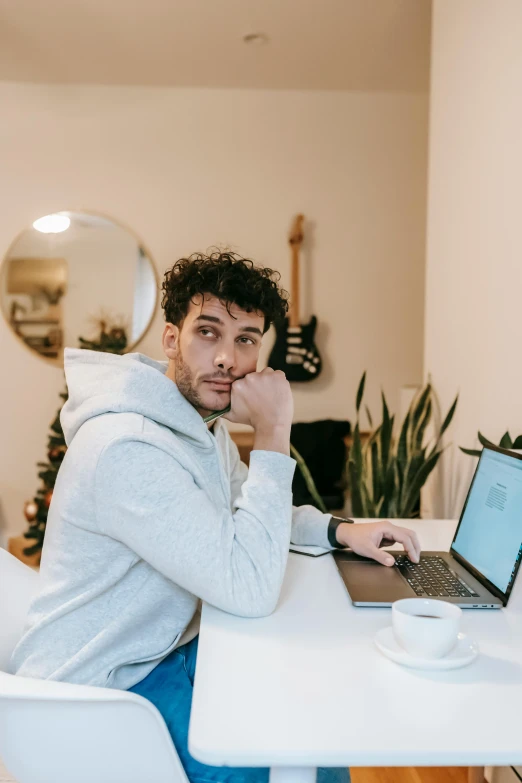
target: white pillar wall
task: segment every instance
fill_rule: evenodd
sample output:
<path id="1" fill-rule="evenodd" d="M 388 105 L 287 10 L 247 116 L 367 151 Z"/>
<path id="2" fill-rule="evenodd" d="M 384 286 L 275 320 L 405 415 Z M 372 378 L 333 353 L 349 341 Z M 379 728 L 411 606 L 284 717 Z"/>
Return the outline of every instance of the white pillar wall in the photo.
<path id="1" fill-rule="evenodd" d="M 433 9 L 428 195 L 426 300 L 424 371 L 432 376 L 444 414 L 456 393 L 460 394 L 458 410 L 449 438 L 454 444 L 445 456 L 442 469 L 423 496 L 423 514 L 436 516 L 458 516 L 477 460 L 463 455 L 456 446 L 475 447 L 477 429 L 496 442 L 508 428 L 513 436 L 522 433 L 522 363 L 520 315 L 522 307 L 522 229 L 521 206 L 522 161 L 522 3 L 518 0 L 434 0 Z"/>

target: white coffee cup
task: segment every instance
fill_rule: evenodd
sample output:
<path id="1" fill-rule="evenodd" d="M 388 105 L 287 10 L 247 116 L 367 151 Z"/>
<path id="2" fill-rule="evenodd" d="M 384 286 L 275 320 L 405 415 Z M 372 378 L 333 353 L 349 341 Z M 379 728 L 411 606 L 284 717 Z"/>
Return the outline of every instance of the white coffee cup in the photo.
<path id="1" fill-rule="evenodd" d="M 445 656 L 453 649 L 457 642 L 462 613 L 461 609 L 457 606 L 444 601 L 419 598 L 397 600 L 392 606 L 392 625 L 395 638 L 405 651 L 414 656 L 429 659 L 436 659 Z"/>

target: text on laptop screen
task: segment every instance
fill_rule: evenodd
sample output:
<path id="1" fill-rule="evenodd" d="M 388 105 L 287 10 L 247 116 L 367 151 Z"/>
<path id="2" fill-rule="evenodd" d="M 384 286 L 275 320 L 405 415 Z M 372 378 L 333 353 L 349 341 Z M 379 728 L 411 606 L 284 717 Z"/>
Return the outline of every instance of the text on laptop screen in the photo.
<path id="1" fill-rule="evenodd" d="M 511 580 L 522 544 L 522 460 L 490 450 L 485 449 L 482 454 L 464 514 L 452 548 L 494 585 L 505 592 Z"/>

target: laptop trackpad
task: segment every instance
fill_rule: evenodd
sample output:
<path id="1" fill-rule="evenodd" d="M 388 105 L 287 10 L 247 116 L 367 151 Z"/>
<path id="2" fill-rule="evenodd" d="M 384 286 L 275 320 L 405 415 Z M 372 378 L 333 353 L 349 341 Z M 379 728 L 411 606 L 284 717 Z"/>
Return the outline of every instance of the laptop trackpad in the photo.
<path id="1" fill-rule="evenodd" d="M 372 560 L 355 557 L 337 557 L 337 553 L 333 556 L 353 602 L 374 603 L 388 605 L 399 599 L 415 597 L 415 593 L 400 575 L 396 567 L 389 567 L 381 565 Z"/>

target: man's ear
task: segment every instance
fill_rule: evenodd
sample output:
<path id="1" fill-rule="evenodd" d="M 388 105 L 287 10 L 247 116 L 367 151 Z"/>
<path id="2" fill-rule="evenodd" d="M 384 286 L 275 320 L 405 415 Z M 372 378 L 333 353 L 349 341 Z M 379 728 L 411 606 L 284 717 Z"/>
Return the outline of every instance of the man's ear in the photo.
<path id="1" fill-rule="evenodd" d="M 171 323 L 166 323 L 163 334 L 162 341 L 164 352 L 168 359 L 174 359 L 178 355 L 180 330 L 179 327 Z"/>

